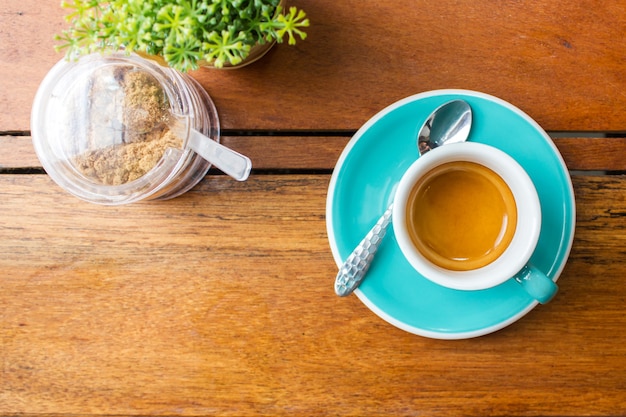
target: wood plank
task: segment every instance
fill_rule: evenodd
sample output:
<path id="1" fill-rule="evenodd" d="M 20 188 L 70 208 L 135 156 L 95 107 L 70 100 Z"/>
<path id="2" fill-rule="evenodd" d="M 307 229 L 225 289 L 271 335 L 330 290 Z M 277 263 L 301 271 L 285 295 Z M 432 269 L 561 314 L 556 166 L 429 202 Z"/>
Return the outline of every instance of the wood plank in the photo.
<path id="1" fill-rule="evenodd" d="M 498 96 L 518 106 L 548 130 L 621 131 L 626 130 L 626 84 L 623 52 L 626 48 L 626 2 L 608 2 L 599 8 L 595 0 L 538 2 L 453 0 L 408 2 L 348 0 L 291 0 L 290 4 L 299 6 L 308 12 L 311 22 L 308 39 L 294 47 L 279 45 L 258 63 L 237 71 L 200 70 L 193 74 L 214 98 L 225 129 L 356 129 L 375 113 L 398 99 L 424 91 L 443 88 L 463 88 L 481 91 Z M 63 12 L 57 1 L 23 0 L 5 0 L 0 7 L 0 71 L 3 84 L 0 93 L 0 130 L 28 130 L 30 107 L 36 88 L 46 72 L 62 56 L 53 52 L 53 35 L 64 29 Z"/>
<path id="2" fill-rule="evenodd" d="M 222 143 L 250 157 L 255 170 L 288 170 L 292 169 L 311 170 L 328 170 L 333 168 L 350 138 L 346 136 L 223 136 Z M 570 170 L 591 171 L 626 171 L 626 138 L 557 137 L 554 141 Z M 29 136 L 0 136 L 0 165 L 0 169 L 31 168 L 39 168 L 42 166 L 36 156 Z"/>
<path id="3" fill-rule="evenodd" d="M 36 155 L 32 144 L 32 140 L 30 136 L 0 136 L 0 149 L 3 149 L 0 153 L 0 169 L 27 168 L 40 168 L 41 164 Z"/>
<path id="4" fill-rule="evenodd" d="M 571 258 L 559 282 L 560 296 L 502 331 L 476 339 L 457 341 L 438 341 L 411 335 L 385 324 L 353 297 L 339 299 L 331 290 L 336 269 L 326 241 L 324 208 L 329 176 L 261 176 L 240 184 L 222 176 L 209 178 L 177 200 L 106 208 L 82 202 L 59 190 L 45 175 L 0 175 L 0 212 L 11 215 L 0 216 L 0 356 L 0 414 L 61 415 L 309 415 L 328 414 L 373 415 L 514 415 L 623 415 L 626 411 L 624 388 L 626 377 L 626 317 L 623 313 L 626 281 L 620 260 L 626 255 L 626 177 L 574 177 L 579 223 Z"/>
<path id="5" fill-rule="evenodd" d="M 339 156 L 350 138 L 338 136 L 227 136 L 223 138 L 225 144 L 249 156 L 252 160 L 254 169 L 332 169 L 335 165 Z"/>
<path id="6" fill-rule="evenodd" d="M 47 72 L 63 56 L 54 50 L 54 34 L 59 33 L 66 26 L 60 6 L 60 2 L 47 0 L 4 0 L 0 6 L 0 121 L 0 131 L 15 130 L 29 130 L 29 123 L 31 106 L 37 88 Z"/>
<path id="7" fill-rule="evenodd" d="M 554 140 L 568 167 L 575 170 L 589 170 L 626 171 L 626 158 L 622 157 L 626 154 L 626 138 L 584 138 L 557 138 Z"/>

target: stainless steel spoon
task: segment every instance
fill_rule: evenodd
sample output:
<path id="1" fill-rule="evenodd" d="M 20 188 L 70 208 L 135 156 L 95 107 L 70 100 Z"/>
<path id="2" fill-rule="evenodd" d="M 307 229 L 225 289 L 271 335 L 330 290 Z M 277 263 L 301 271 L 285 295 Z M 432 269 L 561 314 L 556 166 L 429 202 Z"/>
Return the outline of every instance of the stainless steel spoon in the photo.
<path id="1" fill-rule="evenodd" d="M 472 123 L 472 110 L 468 103 L 462 100 L 455 100 L 443 104 L 432 112 L 422 126 L 418 134 L 418 150 L 420 155 L 442 145 L 467 141 Z M 365 276 L 384 237 L 392 217 L 393 204 L 391 204 L 369 232 L 348 257 L 340 268 L 335 281 L 335 291 L 337 295 L 342 297 L 350 294 L 358 287 Z"/>

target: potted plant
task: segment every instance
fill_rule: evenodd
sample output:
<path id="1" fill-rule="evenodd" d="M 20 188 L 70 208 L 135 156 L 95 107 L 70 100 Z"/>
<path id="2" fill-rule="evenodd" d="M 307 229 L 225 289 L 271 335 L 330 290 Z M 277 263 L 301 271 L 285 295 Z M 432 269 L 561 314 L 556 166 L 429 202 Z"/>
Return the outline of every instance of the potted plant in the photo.
<path id="1" fill-rule="evenodd" d="M 57 49 L 66 49 L 69 57 L 110 49 L 122 49 L 145 56 L 151 56 L 173 68 L 183 72 L 195 69 L 203 65 L 211 65 L 218 68 L 243 65 L 262 56 L 274 42 L 282 42 L 285 37 L 290 45 L 296 44 L 296 35 L 303 40 L 307 37 L 302 28 L 309 26 L 309 21 L 304 12 L 295 7 L 285 9 L 281 0 L 111 0 L 107 1 L 89 0 L 64 0 L 62 7 L 72 10 L 66 18 L 71 26 L 56 38 L 62 42 Z"/>

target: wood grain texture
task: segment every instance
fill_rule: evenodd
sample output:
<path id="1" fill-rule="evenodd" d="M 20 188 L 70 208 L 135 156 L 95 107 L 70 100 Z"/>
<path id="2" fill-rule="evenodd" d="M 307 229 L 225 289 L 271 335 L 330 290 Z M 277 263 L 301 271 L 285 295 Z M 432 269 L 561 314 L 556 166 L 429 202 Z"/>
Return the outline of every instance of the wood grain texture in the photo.
<path id="1" fill-rule="evenodd" d="M 622 261 L 626 254 L 626 177 L 574 177 L 579 222 L 570 260 L 560 280 L 561 294 L 551 303 L 536 309 L 512 326 L 487 336 L 463 341 L 438 341 L 411 335 L 385 324 L 353 297 L 339 299 L 331 290 L 336 269 L 326 240 L 324 208 L 329 176 L 290 175 L 252 177 L 247 183 L 237 183 L 223 176 L 206 178 L 197 188 L 175 200 L 112 208 L 86 204 L 64 193 L 44 175 L 0 175 L 0 212 L 12 214 L 0 217 L 0 285 L 0 415 L 319 415 L 542 415 L 546 416 L 619 415 L 626 413 L 626 319 L 623 308 L 626 297 L 626 277 Z"/>
<path id="2" fill-rule="evenodd" d="M 418 416 L 626 416 L 626 175 L 595 175 L 595 171 L 626 172 L 626 137 L 587 137 L 589 133 L 626 132 L 626 38 L 626 2 L 447 0 L 437 1 L 289 0 L 307 11 L 312 22 L 308 39 L 294 47 L 278 44 L 263 60 L 238 71 L 201 70 L 191 73 L 215 99 L 227 145 L 251 157 L 256 171 L 245 184 L 221 175 L 208 175 L 197 187 L 175 200 L 108 208 L 85 203 L 65 193 L 44 174 L 15 175 L 41 171 L 28 134 L 30 107 L 37 87 L 50 67 L 63 56 L 53 51 L 53 35 L 66 27 L 58 0 L 4 0 L 0 5 L 0 363 L 0 416 L 205 416 L 291 415 Z M 499 332 L 472 340 L 438 341 L 409 334 L 384 323 L 353 296 L 340 300 L 332 290 L 336 270 L 325 231 L 325 203 L 331 171 L 353 132 L 379 110 L 408 95 L 440 88 L 466 88 L 496 95 L 520 107 L 549 131 L 562 132 L 554 140 L 572 173 L 577 205 L 577 229 L 570 259 L 561 277 L 559 297 Z"/>
<path id="3" fill-rule="evenodd" d="M 626 48 L 626 3 L 618 1 L 599 4 L 596 0 L 531 2 L 509 0 L 503 1 L 447 0 L 434 2 L 423 0 L 409 2 L 362 0 L 291 0 L 289 4 L 300 6 L 307 11 L 312 23 L 307 40 L 294 47 L 279 45 L 259 62 L 237 71 L 200 70 L 192 73 L 214 98 L 225 129 L 356 129 L 378 111 L 397 100 L 416 93 L 441 88 L 461 88 L 481 91 L 498 96 L 518 106 L 548 130 L 601 131 L 626 131 L 626 77 L 626 62 L 623 58 Z M 0 7 L 0 70 L 6 88 L 0 89 L 0 130 L 27 130 L 31 103 L 37 86 L 47 71 L 63 55 L 55 53 L 53 36 L 65 27 L 62 10 L 56 0 L 5 0 Z"/>
<path id="4" fill-rule="evenodd" d="M 47 0 L 4 0 L 0 5 L 0 74 L 2 86 L 0 90 L 0 131 L 15 130 L 29 130 L 29 122 L 31 106 L 38 86 L 48 71 L 63 56 L 54 50 L 54 34 L 59 33 L 66 27 L 59 1 Z"/>
<path id="5" fill-rule="evenodd" d="M 333 169 L 350 138 L 346 136 L 226 136 L 221 138 L 222 143 L 250 157 L 255 170 L 328 170 Z M 626 171 L 626 138 L 581 138 L 559 137 L 553 139 L 565 162 L 570 170 L 591 171 Z M 0 166 L 0 170 L 8 170 L 24 168 L 42 168 L 35 153 L 29 136 L 0 136 Z"/>

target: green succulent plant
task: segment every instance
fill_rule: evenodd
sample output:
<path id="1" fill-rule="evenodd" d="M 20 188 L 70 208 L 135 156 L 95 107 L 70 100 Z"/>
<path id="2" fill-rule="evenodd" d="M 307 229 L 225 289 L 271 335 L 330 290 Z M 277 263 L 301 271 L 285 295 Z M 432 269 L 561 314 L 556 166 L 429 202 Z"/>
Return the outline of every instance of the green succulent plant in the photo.
<path id="1" fill-rule="evenodd" d="M 65 18 L 70 24 L 70 28 L 55 37 L 61 42 L 56 49 L 67 49 L 67 57 L 112 49 L 121 49 L 162 57 L 170 67 L 184 72 L 199 68 L 199 61 L 205 61 L 219 68 L 226 64 L 237 65 L 246 58 L 254 45 L 273 41 L 282 42 L 285 37 L 290 45 L 296 44 L 296 35 L 304 41 L 306 34 L 302 29 L 309 26 L 309 21 L 304 12 L 295 7 L 284 10 L 279 4 L 280 0 L 111 0 L 107 1 L 89 0 L 63 0 L 62 7 L 72 10 Z"/>

